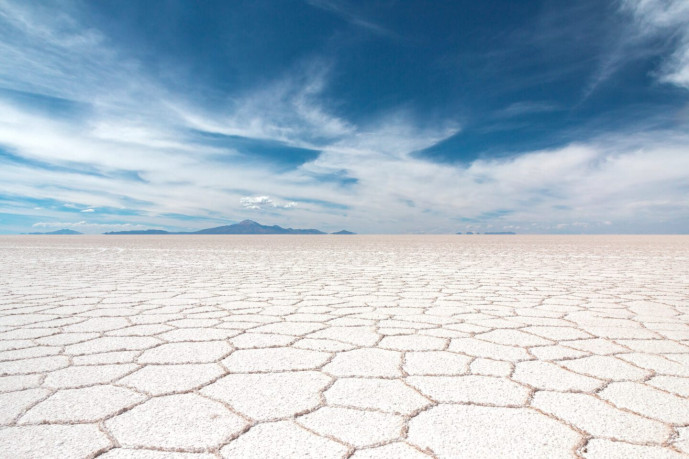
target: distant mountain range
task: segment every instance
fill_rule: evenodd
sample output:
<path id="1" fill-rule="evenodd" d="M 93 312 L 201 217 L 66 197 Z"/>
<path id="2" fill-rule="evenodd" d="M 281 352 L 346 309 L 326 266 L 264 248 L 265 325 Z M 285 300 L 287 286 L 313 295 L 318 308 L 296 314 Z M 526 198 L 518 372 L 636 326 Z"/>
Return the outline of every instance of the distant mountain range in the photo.
<path id="1" fill-rule="evenodd" d="M 513 232 L 486 232 L 482 234 L 488 235 L 514 235 L 517 233 Z M 465 235 L 481 234 L 481 233 L 466 232 Z M 455 233 L 459 235 L 460 235 L 464 233 L 458 232 L 459 233 Z"/>
<path id="2" fill-rule="evenodd" d="M 306 235 L 311 234 L 328 234 L 324 232 L 316 229 L 303 229 L 283 228 L 277 225 L 269 226 L 260 224 L 251 220 L 245 220 L 239 223 L 200 230 L 193 232 L 171 232 L 163 230 L 150 229 L 146 230 L 118 231 L 102 233 L 108 235 L 191 235 L 195 234 L 202 235 L 235 234 L 302 234 Z M 60 230 L 49 232 L 39 232 L 25 233 L 31 235 L 77 235 L 84 234 L 77 231 L 69 229 L 60 229 Z M 485 232 L 484 235 L 512 235 L 517 234 L 514 232 Z M 335 235 L 355 235 L 355 233 L 344 229 L 336 232 L 329 233 Z M 467 235 L 479 234 L 481 233 L 466 232 Z M 459 232 L 455 234 L 461 235 L 463 233 Z"/>
<path id="3" fill-rule="evenodd" d="M 79 235 L 84 233 L 68 229 L 60 229 L 60 230 L 49 232 L 37 232 L 27 233 L 30 235 Z"/>
<path id="4" fill-rule="evenodd" d="M 277 225 L 269 226 L 263 225 L 251 220 L 245 220 L 240 223 L 201 230 L 190 234 L 327 234 L 317 229 L 301 229 L 283 228 Z"/>
<path id="5" fill-rule="evenodd" d="M 275 225 L 271 226 L 263 225 L 251 220 L 245 220 L 240 223 L 205 229 L 193 232 L 170 232 L 162 230 L 140 230 L 111 232 L 103 233 L 109 235 L 146 235 L 183 234 L 187 235 L 191 234 L 206 235 L 229 234 L 328 234 L 316 229 L 299 229 L 285 228 Z M 345 230 L 343 230 L 333 234 L 356 234 Z"/>
<path id="6" fill-rule="evenodd" d="M 316 229 L 303 229 L 283 228 L 277 225 L 269 226 L 260 224 L 251 220 L 245 220 L 235 224 L 205 229 L 193 232 L 171 232 L 163 230 L 150 229 L 146 230 L 118 231 L 102 233 L 108 235 L 195 235 L 244 234 L 301 234 L 305 235 L 312 234 L 329 234 Z M 84 233 L 68 229 L 60 229 L 60 230 L 49 232 L 41 232 L 25 233 L 31 235 L 79 235 Z M 484 235 L 512 235 L 517 234 L 514 232 L 485 232 Z M 355 233 L 344 229 L 336 232 L 329 233 L 335 235 L 355 235 Z M 481 233 L 466 232 L 467 235 L 479 234 Z M 459 232 L 455 234 L 461 235 L 463 233 Z"/>
<path id="7" fill-rule="evenodd" d="M 108 235 L 193 235 L 244 234 L 302 234 L 306 235 L 311 234 L 329 234 L 316 229 L 303 229 L 283 228 L 277 225 L 269 226 L 260 224 L 251 220 L 245 220 L 239 223 L 200 230 L 193 232 L 171 232 L 163 230 L 150 229 L 146 230 L 118 231 L 102 233 Z M 77 235 L 84 234 L 77 231 L 69 229 L 60 229 L 60 230 L 49 232 L 39 232 L 25 233 L 31 235 Z M 335 235 L 354 235 L 355 233 L 344 229 L 336 232 L 329 233 Z M 484 235 L 514 235 L 514 232 L 485 232 Z M 466 232 L 467 235 L 479 234 L 481 233 Z M 455 234 L 463 234 L 459 232 Z"/>

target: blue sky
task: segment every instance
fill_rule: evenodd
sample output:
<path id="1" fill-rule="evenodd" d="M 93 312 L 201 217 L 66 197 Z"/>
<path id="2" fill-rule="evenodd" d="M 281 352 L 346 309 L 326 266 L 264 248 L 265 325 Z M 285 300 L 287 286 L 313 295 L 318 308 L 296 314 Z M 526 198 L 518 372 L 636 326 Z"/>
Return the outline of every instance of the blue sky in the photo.
<path id="1" fill-rule="evenodd" d="M 344 228 L 363 233 L 451 233 L 459 231 L 515 231 L 521 233 L 689 233 L 689 3 L 684 0 L 624 0 L 447 2 L 310 0 L 252 1 L 86 1 L 32 2 L 4 0 L 0 10 L 0 233 L 14 233 L 72 228 L 87 233 L 140 228 L 191 230 L 251 219 L 264 223 L 335 231 Z"/>

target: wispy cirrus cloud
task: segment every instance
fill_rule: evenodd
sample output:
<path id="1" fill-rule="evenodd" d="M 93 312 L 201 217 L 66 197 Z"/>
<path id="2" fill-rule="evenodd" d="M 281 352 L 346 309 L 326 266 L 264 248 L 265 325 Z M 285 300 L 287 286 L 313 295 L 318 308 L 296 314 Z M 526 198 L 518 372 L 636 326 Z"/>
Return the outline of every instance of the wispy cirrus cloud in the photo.
<path id="1" fill-rule="evenodd" d="M 669 48 L 668 54 L 664 57 L 658 72 L 658 77 L 660 81 L 689 89 L 689 2 L 682 0 L 623 0 L 621 9 L 633 17 L 636 33 L 639 40 L 646 40 L 659 39 L 664 41 L 662 49 Z"/>
<path id="2" fill-rule="evenodd" d="M 526 115 L 546 113 L 556 111 L 562 109 L 552 102 L 540 101 L 519 101 L 511 104 L 503 109 L 499 110 L 496 114 L 496 116 L 501 117 L 508 118 Z"/>
<path id="3" fill-rule="evenodd" d="M 371 20 L 361 13 L 356 11 L 354 6 L 343 0 L 306 0 L 307 3 L 317 8 L 330 12 L 339 16 L 348 22 L 378 35 L 393 38 L 397 37 L 397 34 L 377 23 Z"/>
<path id="4" fill-rule="evenodd" d="M 277 140 L 299 146 L 314 147 L 353 134 L 356 130 L 356 126 L 328 111 L 323 105 L 323 92 L 327 84 L 331 64 L 324 58 L 316 57 L 307 62 L 299 62 L 285 74 L 262 86 L 249 90 L 237 98 L 229 109 L 221 113 L 205 110 L 201 107 L 191 105 L 190 101 L 170 102 L 171 107 L 184 123 L 196 129 L 208 132 L 253 138 Z"/>
<path id="5" fill-rule="evenodd" d="M 689 89 L 689 3 L 683 0 L 620 0 L 618 12 L 623 21 L 617 28 L 616 37 L 602 60 L 598 69 L 586 90 L 587 97 L 603 82 L 607 80 L 631 62 L 652 58 L 660 62 L 653 71 L 653 76 L 660 82 Z"/>

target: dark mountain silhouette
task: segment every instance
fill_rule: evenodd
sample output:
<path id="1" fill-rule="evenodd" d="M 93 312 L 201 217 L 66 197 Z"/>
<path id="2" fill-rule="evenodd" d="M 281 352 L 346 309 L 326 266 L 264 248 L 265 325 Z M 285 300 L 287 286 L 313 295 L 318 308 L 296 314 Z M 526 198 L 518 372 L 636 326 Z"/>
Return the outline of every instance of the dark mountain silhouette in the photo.
<path id="1" fill-rule="evenodd" d="M 251 220 L 245 220 L 240 223 L 205 229 L 193 232 L 170 232 L 162 230 L 138 230 L 130 231 L 108 232 L 103 234 L 112 235 L 155 235 L 178 234 L 194 234 L 203 235 L 226 234 L 327 234 L 317 229 L 301 229 L 283 228 L 277 225 L 269 226 L 263 225 Z"/>
<path id="2" fill-rule="evenodd" d="M 60 229 L 60 230 L 49 232 L 37 232 L 27 233 L 30 235 L 80 235 L 84 233 L 68 229 Z"/>
<path id="3" fill-rule="evenodd" d="M 356 234 L 356 233 L 348 231 L 343 229 L 343 230 L 336 232 L 331 233 L 331 234 L 336 235 L 352 235 Z"/>
<path id="4" fill-rule="evenodd" d="M 324 232 L 314 229 L 301 229 L 283 228 L 277 225 L 269 226 L 263 225 L 251 220 L 245 220 L 240 223 L 201 230 L 190 234 L 325 234 Z"/>

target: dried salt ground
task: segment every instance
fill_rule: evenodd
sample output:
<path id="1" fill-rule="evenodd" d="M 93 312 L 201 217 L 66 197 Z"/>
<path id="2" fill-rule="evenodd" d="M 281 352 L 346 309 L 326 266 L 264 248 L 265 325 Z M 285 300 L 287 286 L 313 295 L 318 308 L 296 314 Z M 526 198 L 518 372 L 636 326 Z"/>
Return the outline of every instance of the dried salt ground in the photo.
<path id="1" fill-rule="evenodd" d="M 618 458 L 689 458 L 689 237 L 425 236 L 335 236 L 125 237 L 82 236 L 78 237 L 0 237 L 0 458 L 233 458 L 300 457 L 407 458 L 439 457 Z"/>

